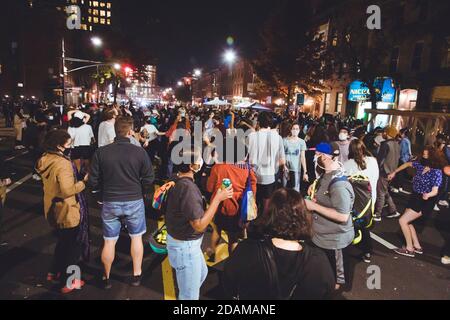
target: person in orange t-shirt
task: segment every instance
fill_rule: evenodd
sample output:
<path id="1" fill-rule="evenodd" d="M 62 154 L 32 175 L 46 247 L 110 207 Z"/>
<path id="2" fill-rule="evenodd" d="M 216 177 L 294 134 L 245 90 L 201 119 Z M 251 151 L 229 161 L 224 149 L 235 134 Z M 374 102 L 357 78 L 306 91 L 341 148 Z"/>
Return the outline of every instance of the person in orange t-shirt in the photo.
<path id="1" fill-rule="evenodd" d="M 217 163 L 212 167 L 210 175 L 207 182 L 207 191 L 214 195 L 221 188 L 223 179 L 230 179 L 233 186 L 234 193 L 232 198 L 224 201 L 219 208 L 214 220 L 215 226 L 210 246 L 206 251 L 210 261 L 214 261 L 216 248 L 220 239 L 222 230 L 226 232 L 228 236 L 228 245 L 229 255 L 234 250 L 237 245 L 239 239 L 243 239 L 245 227 L 240 222 L 240 203 L 247 185 L 248 176 L 250 175 L 251 187 L 254 194 L 256 194 L 256 176 L 249 164 L 245 162 L 245 156 L 246 152 L 240 152 L 243 154 L 239 154 L 238 150 L 245 150 L 245 147 L 241 141 L 235 139 L 234 144 L 234 155 L 227 156 L 223 152 L 223 163 Z"/>

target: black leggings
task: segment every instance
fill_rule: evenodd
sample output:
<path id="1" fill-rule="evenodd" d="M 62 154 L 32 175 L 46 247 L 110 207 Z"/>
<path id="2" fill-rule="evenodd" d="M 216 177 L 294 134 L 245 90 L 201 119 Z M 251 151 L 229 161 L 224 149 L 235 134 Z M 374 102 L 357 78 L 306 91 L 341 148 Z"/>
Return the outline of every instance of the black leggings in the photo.
<path id="1" fill-rule="evenodd" d="M 336 279 L 336 283 L 342 286 L 345 291 L 350 291 L 352 288 L 354 265 L 350 260 L 351 258 L 349 252 L 351 248 L 351 244 L 345 248 L 341 249 L 326 249 L 320 248 L 325 252 L 333 270 Z"/>
<path id="2" fill-rule="evenodd" d="M 79 226 L 74 228 L 66 229 L 56 229 L 56 233 L 58 240 L 55 249 L 53 263 L 51 272 L 55 274 L 61 273 L 61 285 L 65 286 L 67 277 L 71 275 L 67 273 L 67 268 L 72 265 L 78 265 L 80 259 L 81 253 L 81 248 L 80 243 L 76 240 L 79 232 Z"/>

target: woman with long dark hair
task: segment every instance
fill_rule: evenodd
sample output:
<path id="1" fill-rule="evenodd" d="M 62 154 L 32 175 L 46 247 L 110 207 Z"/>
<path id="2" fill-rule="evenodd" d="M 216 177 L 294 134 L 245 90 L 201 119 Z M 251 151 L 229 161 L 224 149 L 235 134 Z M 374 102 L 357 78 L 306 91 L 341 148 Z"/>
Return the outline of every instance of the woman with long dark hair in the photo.
<path id="1" fill-rule="evenodd" d="M 236 249 L 226 262 L 223 275 L 223 283 L 227 297 L 243 300 L 292 299 L 328 299 L 334 290 L 334 278 L 332 269 L 325 254 L 319 249 L 311 246 L 302 241 L 310 238 L 312 233 L 311 219 L 303 198 L 296 190 L 282 188 L 274 192 L 269 202 L 267 212 L 257 223 L 261 233 L 266 236 L 264 240 L 247 239 L 239 243 Z"/>
<path id="2" fill-rule="evenodd" d="M 402 248 L 394 250 L 397 254 L 415 258 L 415 254 L 422 254 L 423 250 L 418 238 L 416 231 L 413 225 L 414 221 L 425 215 L 429 215 L 433 210 L 434 206 L 437 201 L 439 188 L 442 182 L 442 166 L 441 161 L 437 154 L 436 150 L 430 146 L 426 146 L 423 151 L 419 160 L 403 164 L 388 176 L 388 180 L 392 180 L 396 174 L 410 167 L 416 168 L 416 174 L 413 179 L 413 192 L 410 199 L 407 204 L 406 210 L 399 220 L 399 223 L 406 242 L 406 246 Z"/>
<path id="3" fill-rule="evenodd" d="M 360 139 L 355 139 L 350 142 L 349 149 L 349 159 L 343 163 L 346 175 L 350 176 L 355 175 L 361 175 L 367 177 L 370 182 L 372 197 L 372 212 L 374 211 L 374 207 L 376 200 L 376 188 L 379 176 L 379 169 L 377 161 L 367 149 L 364 143 Z M 363 251 L 363 261 L 367 263 L 371 262 L 372 247 L 370 233 L 367 228 L 360 229 L 362 234 L 361 247 Z M 366 217 L 367 220 L 370 217 Z"/>

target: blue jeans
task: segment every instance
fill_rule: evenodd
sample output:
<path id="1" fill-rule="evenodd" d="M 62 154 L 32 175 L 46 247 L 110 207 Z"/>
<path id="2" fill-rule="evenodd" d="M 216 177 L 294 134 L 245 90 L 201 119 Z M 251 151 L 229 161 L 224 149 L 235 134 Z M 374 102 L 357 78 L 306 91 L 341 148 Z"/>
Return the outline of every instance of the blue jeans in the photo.
<path id="1" fill-rule="evenodd" d="M 124 219 L 130 237 L 134 237 L 141 236 L 146 233 L 145 207 L 142 199 L 138 200 L 125 202 L 104 202 L 102 209 L 103 235 L 105 240 L 117 240 L 119 237 L 121 229 L 121 219 Z"/>
<path id="2" fill-rule="evenodd" d="M 175 269 L 179 293 L 178 300 L 199 300 L 200 292 L 200 288 L 207 276 L 208 270 L 201 247 L 203 237 L 197 240 L 185 241 L 176 240 L 169 235 L 167 235 L 167 248 L 170 265 Z"/>

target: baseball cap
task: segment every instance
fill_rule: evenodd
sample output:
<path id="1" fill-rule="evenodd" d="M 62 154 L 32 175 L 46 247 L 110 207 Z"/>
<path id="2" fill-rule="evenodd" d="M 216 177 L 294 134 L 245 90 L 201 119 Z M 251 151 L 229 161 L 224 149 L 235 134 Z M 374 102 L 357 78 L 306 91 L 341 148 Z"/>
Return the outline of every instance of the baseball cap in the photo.
<path id="1" fill-rule="evenodd" d="M 340 154 L 339 146 L 335 144 L 331 144 L 327 142 L 322 142 L 317 145 L 315 151 L 321 153 L 332 156 L 339 156 Z"/>

